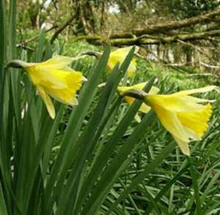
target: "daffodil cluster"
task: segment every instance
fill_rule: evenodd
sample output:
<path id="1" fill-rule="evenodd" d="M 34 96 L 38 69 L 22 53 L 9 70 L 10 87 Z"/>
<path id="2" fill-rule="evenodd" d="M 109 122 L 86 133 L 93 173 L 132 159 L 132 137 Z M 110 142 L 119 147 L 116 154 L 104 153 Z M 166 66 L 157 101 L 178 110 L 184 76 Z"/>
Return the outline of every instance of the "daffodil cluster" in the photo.
<path id="1" fill-rule="evenodd" d="M 138 111 L 146 113 L 151 109 L 153 109 L 164 128 L 173 136 L 181 150 L 186 155 L 190 155 L 190 152 L 188 143 L 193 140 L 197 141 L 201 139 L 208 128 L 208 122 L 212 113 L 211 101 L 212 101 L 191 96 L 191 94 L 208 92 L 217 88 L 215 86 L 211 86 L 195 89 L 182 91 L 168 95 L 156 94 L 159 92 L 159 88 L 153 86 L 148 94 L 141 90 L 146 86 L 146 82 L 130 86 L 119 86 L 118 89 L 119 94 L 124 97 L 124 100 L 130 105 L 134 102 L 135 98 L 128 93 L 131 90 L 136 90 L 142 93 L 142 97 L 143 103 Z M 55 109 L 51 97 L 60 102 L 73 106 L 78 104 L 77 95 L 77 91 L 81 88 L 83 81 L 87 79 L 83 77 L 82 72 L 74 71 L 70 66 L 71 62 L 77 58 L 61 56 L 56 56 L 46 61 L 39 63 L 29 63 L 18 60 L 11 61 L 8 66 L 23 68 L 25 69 L 31 81 L 36 87 L 39 94 L 42 98 L 45 104 L 51 118 L 55 118 Z M 112 69 L 117 62 L 122 63 L 132 47 L 127 47 L 125 48 L 118 49 L 110 54 L 107 65 L 109 69 Z M 132 76 L 136 70 L 136 62 L 134 58 L 128 67 L 127 74 L 128 77 Z M 140 123 L 141 119 L 137 113 L 135 119 Z M 101 55 L 96 53 L 96 57 Z M 136 47 L 135 54 L 138 50 Z"/>

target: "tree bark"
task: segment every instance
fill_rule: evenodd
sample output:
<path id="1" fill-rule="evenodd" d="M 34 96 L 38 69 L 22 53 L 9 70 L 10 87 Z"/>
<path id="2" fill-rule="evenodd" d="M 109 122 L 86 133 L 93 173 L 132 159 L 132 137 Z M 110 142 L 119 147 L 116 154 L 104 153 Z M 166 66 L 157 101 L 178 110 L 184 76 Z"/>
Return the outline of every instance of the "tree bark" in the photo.
<path id="1" fill-rule="evenodd" d="M 72 0 L 72 1 L 75 6 L 75 10 L 77 23 L 76 28 L 76 33 L 82 33 L 87 35 L 88 34 L 95 33 L 96 31 L 96 21 L 92 5 L 89 0 L 80 1 L 78 0 Z"/>

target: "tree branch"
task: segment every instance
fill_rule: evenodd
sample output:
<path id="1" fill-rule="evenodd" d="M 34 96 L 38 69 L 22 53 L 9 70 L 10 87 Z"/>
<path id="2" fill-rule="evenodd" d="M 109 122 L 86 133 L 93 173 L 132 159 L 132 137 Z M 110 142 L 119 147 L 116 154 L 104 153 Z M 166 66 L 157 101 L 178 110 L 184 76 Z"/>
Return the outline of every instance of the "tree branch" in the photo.
<path id="1" fill-rule="evenodd" d="M 18 44 L 16 44 L 16 47 L 20 47 L 25 48 L 26 45 L 31 42 L 39 38 L 40 34 L 39 34 L 37 35 L 36 35 L 26 40 L 25 40 Z M 49 32 L 57 28 L 57 26 L 55 25 L 50 28 L 46 30 L 45 29 L 45 33 Z"/>
<path id="2" fill-rule="evenodd" d="M 200 23 L 206 23 L 212 21 L 214 21 L 214 18 L 218 15 L 220 15 L 220 9 L 218 9 L 211 12 L 197 16 L 190 18 L 185 19 L 178 21 L 174 21 L 166 23 L 160 23 L 155 25 L 151 25 L 147 26 L 143 29 L 135 29 L 131 32 L 139 36 L 145 34 L 149 34 L 156 33 L 164 31 L 167 31 L 175 29 L 175 30 L 180 28 L 187 27 Z"/>
<path id="3" fill-rule="evenodd" d="M 52 44 L 61 32 L 67 27 L 71 24 L 76 17 L 76 16 L 74 13 L 63 25 L 59 27 L 52 37 L 50 41 L 51 45 Z"/>
<path id="4" fill-rule="evenodd" d="M 85 36 L 77 38 L 79 40 L 84 39 L 93 44 L 98 45 L 105 43 L 115 46 L 130 45 L 143 45 L 162 44 L 171 43 L 175 42 L 184 41 L 203 40 L 209 39 L 209 37 L 215 36 L 219 36 L 220 34 L 220 30 L 212 30 L 212 31 L 193 33 L 174 35 L 175 36 L 160 37 L 148 35 L 143 35 L 139 37 L 129 38 L 122 38 L 112 39 L 99 36 Z"/>

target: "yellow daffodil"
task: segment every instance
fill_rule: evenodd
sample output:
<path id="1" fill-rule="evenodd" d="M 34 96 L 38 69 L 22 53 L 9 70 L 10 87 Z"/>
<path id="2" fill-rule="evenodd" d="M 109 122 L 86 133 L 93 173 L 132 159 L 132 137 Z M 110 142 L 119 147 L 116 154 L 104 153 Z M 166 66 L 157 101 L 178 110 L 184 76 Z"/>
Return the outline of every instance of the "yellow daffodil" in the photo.
<path id="1" fill-rule="evenodd" d="M 142 82 L 144 83 L 140 83 L 132 86 L 121 86 L 117 88 L 119 89 L 117 89 L 119 93 L 119 94 L 123 95 L 122 94 L 125 92 L 129 90 L 142 90 L 146 84 L 148 82 Z M 139 111 L 143 112 L 144 113 L 148 113 L 151 108 L 147 105 L 144 103 L 143 103 L 140 108 Z M 124 99 L 130 106 L 135 100 L 135 98 L 129 96 L 125 96 Z M 159 91 L 160 90 L 156 87 L 152 86 L 152 87 L 149 92 L 149 94 L 154 95 L 158 93 Z M 135 118 L 137 122 L 140 122 L 141 120 L 139 115 L 137 113 L 135 117 Z"/>
<path id="2" fill-rule="evenodd" d="M 122 48 L 120 48 L 110 53 L 110 54 L 107 65 L 109 69 L 109 71 L 113 69 L 114 66 L 118 63 L 120 63 L 121 64 L 125 59 L 129 52 L 132 48 L 132 46 L 128 47 Z M 132 59 L 128 68 L 127 73 L 128 77 L 132 76 L 136 70 L 136 66 L 137 64 L 135 59 Z M 87 55 L 96 57 L 98 60 L 101 56 L 101 53 L 93 51 L 88 51 L 81 54 L 83 55 Z M 133 53 L 137 53 L 139 49 L 139 48 L 135 46 L 135 52 Z"/>
<path id="3" fill-rule="evenodd" d="M 190 152 L 188 144 L 191 140 L 200 140 L 208 128 L 208 122 L 212 113 L 212 109 L 210 103 L 203 105 L 200 103 L 207 102 L 211 102 L 210 100 L 202 99 L 191 96 L 189 94 L 209 92 L 217 88 L 214 86 L 205 87 L 196 89 L 181 91 L 173 94 L 167 95 L 153 95 L 147 94 L 144 99 L 146 104 L 150 106 L 156 113 L 163 126 L 170 132 L 178 144 L 182 152 L 186 155 L 190 155 Z"/>
<path id="4" fill-rule="evenodd" d="M 114 69 L 113 68 L 119 61 L 120 65 L 125 59 L 132 47 L 126 47 L 124 48 L 120 48 L 110 53 L 109 59 L 107 64 L 110 69 Z M 136 71 L 136 67 L 137 63 L 136 64 L 136 59 L 132 59 L 128 68 L 127 73 L 128 77 L 131 77 L 134 73 Z M 137 53 L 139 49 L 138 47 L 135 47 L 135 53 Z"/>
<path id="5" fill-rule="evenodd" d="M 65 104 L 72 105 L 77 105 L 78 103 L 76 96 L 76 92 L 80 89 L 83 80 L 83 76 L 81 72 L 76 72 L 69 66 L 74 59 L 69 57 L 61 56 L 56 56 L 44 62 L 38 63 L 29 63 L 19 60 L 15 60 L 9 63 L 9 66 L 20 67 L 24 68 L 27 72 L 31 80 L 36 87 L 44 102 L 51 118 L 55 118 L 55 109 L 50 96 L 59 101 Z"/>

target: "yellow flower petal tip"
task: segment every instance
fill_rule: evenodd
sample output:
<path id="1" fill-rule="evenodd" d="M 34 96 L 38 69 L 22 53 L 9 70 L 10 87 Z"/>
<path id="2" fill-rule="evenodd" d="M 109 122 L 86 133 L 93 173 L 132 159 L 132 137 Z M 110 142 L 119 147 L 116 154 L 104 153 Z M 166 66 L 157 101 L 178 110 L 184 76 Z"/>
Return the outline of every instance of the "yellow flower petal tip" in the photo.
<path id="1" fill-rule="evenodd" d="M 128 47 L 122 48 L 120 48 L 110 53 L 109 59 L 107 64 L 110 70 L 119 62 L 121 64 L 125 59 L 129 52 L 132 48 L 132 46 Z M 133 60 L 131 61 L 127 71 L 127 76 L 130 77 L 134 74 L 136 70 L 136 66 L 137 64 L 135 59 L 131 59 Z M 133 53 L 137 53 L 139 49 L 136 45 L 135 47 L 135 52 Z"/>
<path id="2" fill-rule="evenodd" d="M 42 98 L 45 104 L 49 114 L 52 119 L 56 118 L 55 117 L 55 109 L 50 97 L 48 95 L 44 90 L 42 87 L 38 87 L 38 91 Z"/>
<path id="3" fill-rule="evenodd" d="M 58 101 L 62 103 L 74 106 L 74 105 L 78 105 L 78 100 L 77 102 L 76 95 L 77 91 L 81 88 L 82 82 L 86 80 L 83 76 L 81 72 L 75 71 L 69 66 L 74 59 L 74 58 L 63 56 L 56 56 L 46 61 L 39 63 L 27 63 L 19 60 L 19 65 L 24 68 L 27 72 L 31 80 L 36 87 L 46 106 L 48 111 L 51 118 L 55 119 L 55 110 L 52 102 L 50 97 L 52 97 Z"/>
<path id="4" fill-rule="evenodd" d="M 210 103 L 203 105 L 200 103 L 209 102 L 209 100 L 197 98 L 189 95 L 195 93 L 203 93 L 217 89 L 213 86 L 209 86 L 207 87 L 182 91 L 173 94 L 167 95 L 145 95 L 145 103 L 151 107 L 156 113 L 163 126 L 171 133 L 183 153 L 184 154 L 189 156 L 190 154 L 189 146 L 188 145 L 190 141 L 197 141 L 201 139 L 208 128 L 208 122 L 211 116 L 212 112 L 212 108 Z"/>
<path id="5" fill-rule="evenodd" d="M 121 95 L 123 95 L 123 93 L 129 90 L 139 90 L 137 89 L 141 90 L 143 89 L 147 82 L 142 82 L 144 83 L 140 83 L 132 86 L 121 86 L 117 88 L 118 93 Z M 147 113 L 149 112 L 151 108 L 149 107 L 151 106 L 149 106 L 144 103 L 140 106 L 139 110 L 140 112 Z M 129 96 L 125 96 L 124 99 L 129 105 L 133 105 L 132 104 L 135 100 L 135 98 Z M 159 88 L 152 86 L 152 87 L 149 92 L 148 94 L 153 95 L 158 93 L 159 92 Z M 138 122 L 142 121 L 141 120 L 140 116 L 137 114 L 136 113 L 135 120 Z"/>

